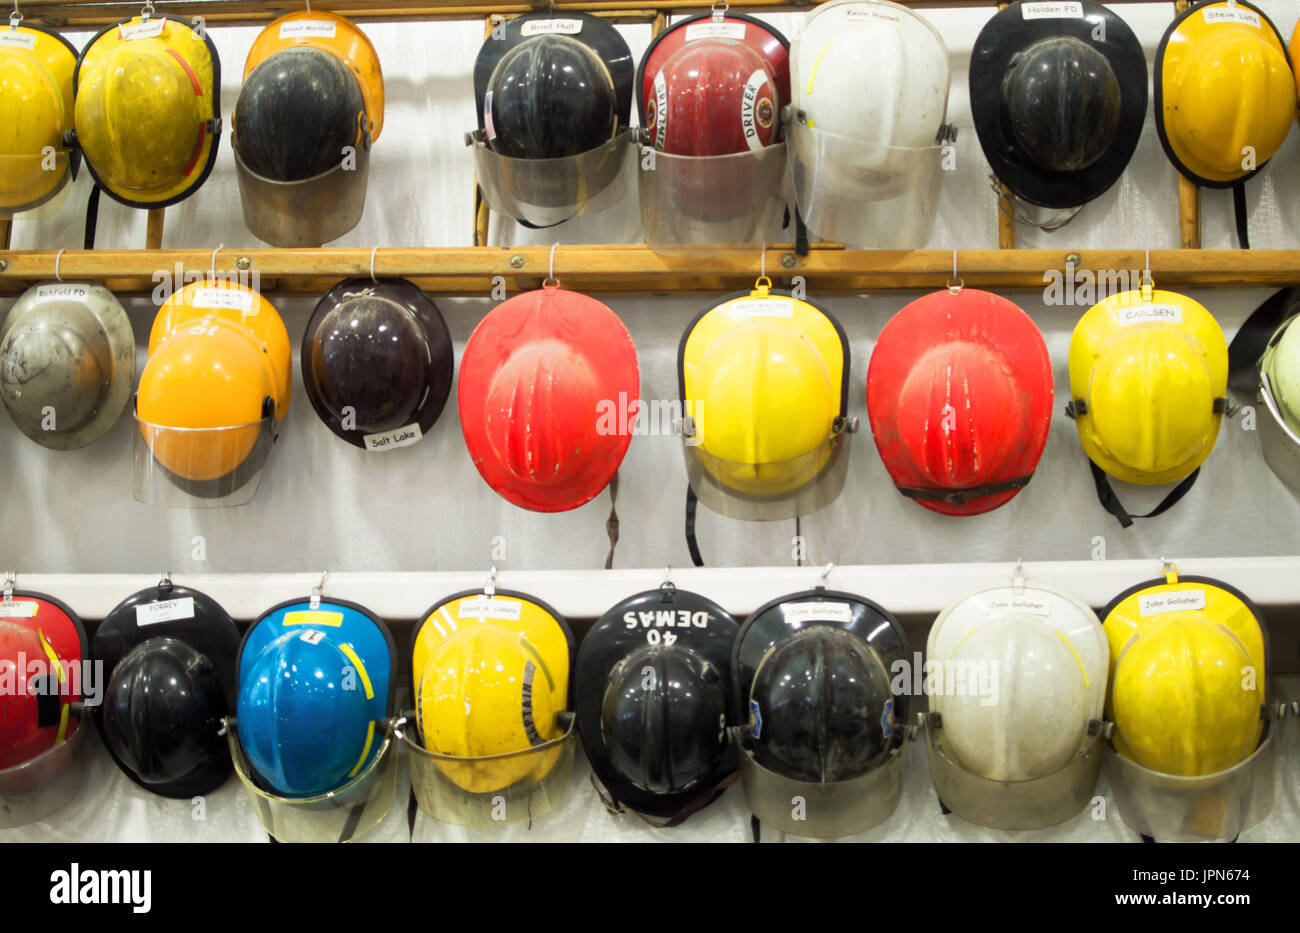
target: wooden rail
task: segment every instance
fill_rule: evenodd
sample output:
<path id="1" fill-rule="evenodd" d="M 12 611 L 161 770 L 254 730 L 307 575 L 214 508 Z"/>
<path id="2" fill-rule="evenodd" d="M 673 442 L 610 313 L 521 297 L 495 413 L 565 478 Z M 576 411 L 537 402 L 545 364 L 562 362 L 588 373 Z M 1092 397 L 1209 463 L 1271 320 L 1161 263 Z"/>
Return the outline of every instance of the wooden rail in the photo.
<path id="1" fill-rule="evenodd" d="M 193 276 L 213 268 L 222 276 L 257 273 L 259 286 L 267 292 L 321 294 L 342 278 L 369 275 L 372 250 L 351 248 L 301 249 L 221 249 L 213 263 L 211 250 L 64 250 L 58 264 L 63 280 L 93 280 L 121 293 L 150 293 L 161 283 L 175 280 L 177 267 Z M 698 251 L 689 255 L 666 255 L 635 245 L 560 246 L 555 255 L 555 273 L 566 288 L 596 292 L 726 291 L 751 287 L 760 269 L 758 251 Z M 776 245 L 767 250 L 766 269 L 777 284 L 789 287 L 799 275 L 809 295 L 833 292 L 942 288 L 952 275 L 953 253 L 948 250 L 849 250 L 830 245 L 815 246 L 806 257 L 798 257 L 790 246 Z M 958 274 L 969 287 L 1043 289 L 1052 283 L 1043 270 L 1052 270 L 1064 295 L 1083 296 L 1065 304 L 1087 306 L 1088 284 L 1112 290 L 1138 286 L 1145 261 L 1144 250 L 958 250 Z M 376 275 L 407 277 L 431 293 L 471 296 L 489 296 L 499 276 L 510 292 L 538 287 L 547 274 L 550 246 L 465 248 L 381 249 L 375 254 Z M 1149 265 L 1158 286 L 1300 286 L 1300 250 L 1255 250 L 1152 250 Z M 0 251 L 0 293 L 14 294 L 37 282 L 55 279 L 56 251 Z"/>
<path id="2" fill-rule="evenodd" d="M 376 21 L 415 20 L 478 20 L 492 14 L 511 15 L 547 10 L 620 13 L 645 9 L 646 0 L 566 0 L 527 2 L 504 0 L 340 0 L 312 1 L 312 9 L 331 11 L 351 19 Z M 202 16 L 206 22 L 232 25 L 265 22 L 304 8 L 303 2 L 258 3 L 247 0 L 154 0 L 154 13 L 186 17 Z M 131 2 L 31 2 L 19 1 L 25 20 L 58 27 L 99 27 L 140 13 L 142 0 Z M 828 0 L 729 0 L 730 9 L 769 13 L 805 11 Z M 901 0 L 902 4 L 914 8 L 966 8 L 995 7 L 998 0 Z M 656 0 L 653 8 L 676 15 L 708 10 L 712 4 L 698 0 Z M 1147 2 L 1151 0 L 1118 0 L 1118 2 Z"/>

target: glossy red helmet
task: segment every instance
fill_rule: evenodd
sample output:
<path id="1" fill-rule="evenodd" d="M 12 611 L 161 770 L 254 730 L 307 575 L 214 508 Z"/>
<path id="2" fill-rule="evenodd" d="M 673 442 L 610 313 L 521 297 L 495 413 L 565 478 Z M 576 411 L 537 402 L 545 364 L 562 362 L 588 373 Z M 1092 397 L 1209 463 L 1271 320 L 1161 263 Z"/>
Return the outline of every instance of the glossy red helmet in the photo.
<path id="1" fill-rule="evenodd" d="M 688 43 L 671 55 L 651 77 L 645 107 L 645 125 L 655 148 L 674 155 L 701 156 L 725 155 L 763 149 L 778 139 L 780 101 L 771 67 L 756 50 L 742 42 L 725 38 L 707 38 Z"/>
<path id="2" fill-rule="evenodd" d="M 69 704 L 80 700 L 86 640 L 80 621 L 64 605 L 41 595 L 14 593 L 12 599 L 0 603 L 0 771 L 21 765 L 52 749 L 58 743 L 67 739 L 79 726 L 78 718 L 72 712 Z"/>
<path id="3" fill-rule="evenodd" d="M 977 515 L 1007 503 L 1029 481 L 1043 451 L 1050 424 L 1053 399 L 1053 373 L 1046 344 L 1032 320 L 1012 302 L 986 291 L 963 289 L 954 294 L 947 290 L 926 295 L 901 309 L 884 328 L 873 351 L 867 378 L 868 412 L 876 444 L 888 472 L 900 492 L 932 510 L 949 515 Z"/>
<path id="4" fill-rule="evenodd" d="M 740 13 L 729 12 L 723 15 L 703 13 L 680 20 L 652 41 L 639 65 L 636 81 L 638 110 L 642 127 L 650 127 L 648 106 L 655 100 L 655 81 L 676 54 L 685 48 L 702 44 L 711 47 L 718 40 L 745 45 L 759 55 L 774 83 L 776 112 L 779 117 L 779 105 L 790 101 L 789 42 L 781 32 L 757 19 Z M 779 119 L 774 124 L 774 138 L 779 139 Z"/>
<path id="5" fill-rule="evenodd" d="M 553 512 L 575 509 L 594 498 L 611 481 L 628 448 L 639 389 L 639 371 L 635 348 L 626 327 L 611 309 L 588 296 L 550 286 L 513 297 L 492 310 L 473 332 L 463 354 L 458 385 L 458 401 L 463 433 L 473 462 L 488 485 L 513 504 L 536 511 Z"/>

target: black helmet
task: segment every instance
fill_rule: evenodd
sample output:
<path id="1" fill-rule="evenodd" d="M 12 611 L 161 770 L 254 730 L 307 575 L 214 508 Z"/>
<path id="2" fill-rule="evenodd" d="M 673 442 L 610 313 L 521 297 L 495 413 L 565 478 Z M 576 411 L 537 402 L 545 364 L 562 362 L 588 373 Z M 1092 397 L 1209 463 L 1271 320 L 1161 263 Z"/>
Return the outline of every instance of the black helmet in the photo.
<path id="1" fill-rule="evenodd" d="M 157 586 L 138 592 L 118 605 L 103 621 L 93 639 L 93 656 L 103 663 L 107 682 L 104 700 L 94 717 L 111 757 L 130 778 L 146 789 L 167 797 L 187 798 L 212 792 L 226 780 L 232 769 L 227 740 L 219 734 L 222 717 L 232 713 L 235 694 L 235 660 L 239 644 L 238 632 L 230 617 L 211 597 L 165 580 Z"/>
<path id="2" fill-rule="evenodd" d="M 907 638 L 893 615 L 861 596 L 818 588 L 769 602 L 744 621 L 737 636 L 732 659 L 733 688 L 737 704 L 749 714 L 743 731 L 741 773 L 747 799 L 757 818 L 803 836 L 842 836 L 865 829 L 887 816 L 897 804 L 907 757 L 901 752 L 908 722 L 908 697 L 891 691 L 895 663 L 910 661 Z M 804 797 L 810 812 L 801 817 L 791 817 L 791 798 Z"/>
<path id="3" fill-rule="evenodd" d="M 476 60 L 474 75 L 477 116 L 490 150 L 511 158 L 556 158 L 580 154 L 610 141 L 629 124 L 635 66 L 628 45 L 612 24 L 586 13 L 525 14 L 506 23 L 485 40 Z"/>
<path id="4" fill-rule="evenodd" d="M 1124 20 L 1094 0 L 1081 0 L 1083 16 L 1028 18 L 1025 0 L 1019 0 L 995 14 L 979 33 L 972 51 L 969 79 L 973 120 L 983 150 L 995 176 L 1023 202 L 1049 209 L 1078 208 L 1102 194 L 1120 177 L 1135 150 L 1147 109 L 1147 74 L 1145 57 L 1139 42 Z"/>
<path id="5" fill-rule="evenodd" d="M 342 164 L 345 147 L 361 148 L 369 144 L 365 102 L 360 83 L 346 63 L 335 55 L 308 46 L 284 49 L 257 66 L 247 77 L 236 105 L 232 143 L 242 162 L 255 173 L 279 181 L 296 181 L 317 176 Z"/>
<path id="6" fill-rule="evenodd" d="M 251 232 L 275 246 L 317 246 L 340 237 L 355 227 L 364 211 L 372 127 L 378 118 L 367 113 L 367 101 L 361 81 L 347 62 L 331 52 L 308 46 L 294 46 L 275 52 L 249 71 L 236 106 L 232 139 L 244 218 Z"/>
<path id="7" fill-rule="evenodd" d="M 731 645 L 738 627 L 734 619 L 709 599 L 666 585 L 635 595 L 608 610 L 582 640 L 575 665 L 577 726 L 595 775 L 608 790 L 614 802 L 651 815 L 670 818 L 667 825 L 675 825 L 717 798 L 731 781 L 736 768 L 736 754 L 727 737 L 727 727 L 736 720 L 729 697 Z"/>
<path id="8" fill-rule="evenodd" d="M 452 385 L 454 362 L 451 337 L 439 309 L 416 285 L 404 279 L 349 279 L 333 287 L 317 305 L 306 327 L 300 351 L 300 363 L 308 397 L 317 413 L 335 434 L 354 445 L 371 450 L 387 450 L 415 442 L 431 428 L 445 406 Z"/>

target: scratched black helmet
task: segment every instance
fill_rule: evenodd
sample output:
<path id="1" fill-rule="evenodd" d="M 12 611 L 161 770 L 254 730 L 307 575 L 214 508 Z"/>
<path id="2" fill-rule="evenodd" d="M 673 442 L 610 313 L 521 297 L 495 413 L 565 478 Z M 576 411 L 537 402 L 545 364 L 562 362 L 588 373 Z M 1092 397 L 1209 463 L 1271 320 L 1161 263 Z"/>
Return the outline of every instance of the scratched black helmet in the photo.
<path id="1" fill-rule="evenodd" d="M 775 600 L 758 609 L 741 627 L 732 655 L 733 694 L 744 713 L 740 774 L 750 808 L 761 821 L 796 835 L 823 837 L 846 835 L 864 830 L 886 818 L 898 803 L 906 764 L 903 742 L 907 730 L 909 706 L 907 694 L 895 695 L 891 687 L 899 662 L 911 662 L 906 637 L 895 618 L 875 603 L 852 594 L 815 589 Z M 802 809 L 791 807 L 795 798 L 803 800 Z"/>
<path id="2" fill-rule="evenodd" d="M 995 14 L 980 32 L 972 51 L 969 80 L 973 120 L 982 148 L 994 174 L 1022 205 L 1070 213 L 1036 224 L 1050 230 L 1069 221 L 1080 208 L 1109 189 L 1124 171 L 1138 143 L 1147 107 L 1147 67 L 1142 47 L 1126 22 L 1096 0 L 1080 0 L 1078 15 L 1038 16 L 1039 3 L 1018 0 Z"/>
<path id="3" fill-rule="evenodd" d="M 727 731 L 736 721 L 730 693 L 730 654 L 738 623 L 720 607 L 705 597 L 666 586 L 632 596 L 608 610 L 583 639 L 577 657 L 575 702 L 581 739 L 596 776 L 608 793 L 608 804 L 667 819 L 667 825 L 675 825 L 716 799 L 734 779 L 737 756 Z"/>
<path id="4" fill-rule="evenodd" d="M 306 327 L 300 351 L 300 361 L 307 394 L 320 419 L 341 439 L 366 450 L 385 451 L 407 446 L 421 439 L 433 426 L 445 406 L 452 385 L 454 361 L 451 337 L 440 310 L 422 290 L 405 279 L 349 279 L 335 286 L 318 303 Z"/>

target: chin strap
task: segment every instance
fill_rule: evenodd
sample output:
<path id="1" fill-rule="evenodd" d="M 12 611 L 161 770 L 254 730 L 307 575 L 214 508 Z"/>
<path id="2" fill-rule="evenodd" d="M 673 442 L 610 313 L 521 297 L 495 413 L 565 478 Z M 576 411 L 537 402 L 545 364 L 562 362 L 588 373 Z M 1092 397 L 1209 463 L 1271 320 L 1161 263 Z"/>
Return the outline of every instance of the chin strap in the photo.
<path id="1" fill-rule="evenodd" d="M 98 184 L 94 184 L 90 193 L 86 211 L 83 249 L 93 251 L 96 234 L 98 210 L 100 201 L 101 189 Z"/>
<path id="2" fill-rule="evenodd" d="M 609 516 L 606 522 L 606 529 L 609 542 L 609 549 L 604 569 L 612 569 L 615 550 L 619 537 L 620 520 L 616 508 L 616 502 L 618 487 L 618 475 L 617 470 L 609 484 L 611 503 L 611 508 Z"/>
<path id="3" fill-rule="evenodd" d="M 692 815 L 716 800 L 726 789 L 739 779 L 739 772 L 733 772 L 714 785 L 711 790 L 702 792 L 689 803 L 666 820 L 654 820 L 636 810 L 623 806 L 612 793 L 607 796 L 593 773 L 589 775 L 592 786 L 605 809 L 612 814 L 631 814 L 649 826 L 660 829 L 676 827 Z"/>
<path id="4" fill-rule="evenodd" d="M 905 496 L 916 500 L 939 501 L 954 505 L 963 505 L 971 501 L 1022 488 L 1030 482 L 1032 474 L 1004 481 L 963 489 L 942 489 L 896 486 L 899 492 Z"/>
<path id="5" fill-rule="evenodd" d="M 1232 187 L 1237 239 L 1241 249 L 1250 249 L 1248 232 L 1247 209 L 1244 183 L 1238 183 Z"/>
<path id="6" fill-rule="evenodd" d="M 698 501 L 693 489 L 688 485 L 686 498 L 685 517 L 685 538 L 694 566 L 703 567 L 704 563 L 698 544 L 696 536 L 696 517 Z"/>
<path id="7" fill-rule="evenodd" d="M 795 250 L 797 255 L 803 257 L 809 254 L 810 246 L 808 230 L 800 213 L 796 210 L 795 216 L 796 232 Z"/>
<path id="8" fill-rule="evenodd" d="M 1121 525 L 1126 528 L 1131 526 L 1135 518 L 1148 518 L 1158 516 L 1173 506 L 1191 489 L 1199 474 L 1199 467 L 1186 477 L 1172 490 L 1165 497 L 1152 511 L 1141 515 L 1131 515 L 1122 505 L 1112 487 L 1106 473 L 1094 463 L 1089 461 L 1099 501 L 1108 512 L 1117 518 Z"/>

